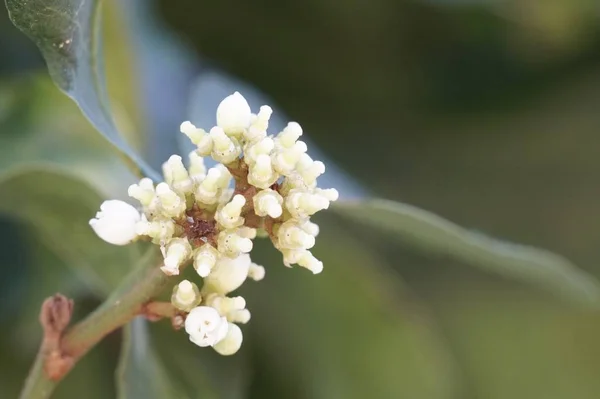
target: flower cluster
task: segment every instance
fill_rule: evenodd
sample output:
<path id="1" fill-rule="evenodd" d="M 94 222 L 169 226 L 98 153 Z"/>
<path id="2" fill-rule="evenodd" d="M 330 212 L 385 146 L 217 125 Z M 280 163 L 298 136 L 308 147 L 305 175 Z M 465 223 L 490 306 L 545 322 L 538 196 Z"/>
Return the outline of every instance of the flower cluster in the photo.
<path id="1" fill-rule="evenodd" d="M 276 136 L 267 135 L 267 130 L 272 109 L 264 105 L 254 115 L 244 97 L 237 92 L 222 100 L 217 110 L 217 125 L 207 132 L 186 121 L 179 128 L 198 148 L 188 156 L 187 168 L 179 155 L 172 155 L 163 166 L 164 181 L 156 184 L 147 177 L 129 187 L 128 195 L 141 203 L 141 211 L 124 202 L 115 200 L 105 201 L 90 225 L 103 240 L 116 245 L 124 245 L 140 238 L 148 239 L 160 246 L 164 259 L 161 269 L 166 275 L 178 275 L 182 267 L 190 263 L 203 280 L 202 288 L 185 279 L 174 287 L 171 303 L 179 310 L 187 313 L 185 328 L 192 342 L 200 346 L 210 346 L 223 355 L 234 354 L 242 344 L 242 333 L 237 324 L 249 322 L 250 316 L 244 298 L 228 296 L 248 279 L 261 280 L 265 274 L 265 269 L 251 261 L 249 254 L 258 233 L 269 237 L 274 245 L 283 255 L 283 262 L 287 267 L 296 264 L 317 274 L 323 270 L 323 264 L 310 253 L 320 228 L 309 220 L 311 216 L 339 198 L 336 190 L 317 188 L 317 179 L 325 170 L 324 164 L 311 158 L 307 153 L 307 146 L 300 138 L 302 130 L 298 123 L 291 122 Z M 204 163 L 204 157 L 211 157 L 219 163 L 207 170 Z"/>

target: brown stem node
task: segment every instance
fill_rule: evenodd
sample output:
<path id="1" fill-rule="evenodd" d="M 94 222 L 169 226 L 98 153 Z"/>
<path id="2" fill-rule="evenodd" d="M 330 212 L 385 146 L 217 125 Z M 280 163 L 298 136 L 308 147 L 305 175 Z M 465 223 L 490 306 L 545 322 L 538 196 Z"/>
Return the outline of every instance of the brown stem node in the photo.
<path id="1" fill-rule="evenodd" d="M 74 359 L 63 352 L 60 344 L 62 337 L 64 331 L 69 324 L 72 316 L 74 304 L 72 300 L 60 294 L 56 294 L 46 299 L 42 304 L 39 317 L 44 333 L 42 344 L 42 350 L 45 355 L 44 371 L 51 380 L 57 381 L 70 370 L 74 363 Z"/>

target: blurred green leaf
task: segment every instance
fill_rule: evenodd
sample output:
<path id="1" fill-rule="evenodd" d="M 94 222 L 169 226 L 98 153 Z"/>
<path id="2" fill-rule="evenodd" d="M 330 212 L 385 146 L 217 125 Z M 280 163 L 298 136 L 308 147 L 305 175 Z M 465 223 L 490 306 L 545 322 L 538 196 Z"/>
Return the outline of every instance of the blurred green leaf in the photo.
<path id="1" fill-rule="evenodd" d="M 600 306 L 600 286 L 594 277 L 589 275 L 561 256 L 545 250 L 497 240 L 476 232 L 470 231 L 434 214 L 410 205 L 391 201 L 375 199 L 361 202 L 338 202 L 333 209 L 342 215 L 386 233 L 391 238 L 419 248 L 428 253 L 447 256 L 474 266 L 514 278 L 537 284 L 565 297 L 587 305 Z"/>
<path id="2" fill-rule="evenodd" d="M 600 322 L 596 313 L 561 305 L 507 282 L 492 282 L 479 279 L 454 281 L 450 284 L 434 277 L 421 285 L 429 292 L 422 292 L 437 315 L 437 319 L 447 338 L 448 345 L 455 355 L 468 382 L 472 395 L 467 399 L 529 399 L 533 398 L 556 399 L 574 398 L 581 399 L 596 399 L 600 390 L 600 381 L 597 377 L 597 371 L 600 367 Z"/>
<path id="3" fill-rule="evenodd" d="M 178 382 L 176 378 L 170 378 L 150 342 L 146 321 L 141 318 L 137 318 L 124 327 L 121 353 L 118 367 L 116 373 L 116 379 L 118 394 L 118 399 L 135 399 L 139 398 L 150 399 L 174 398 L 181 399 L 188 398 L 173 386 Z"/>
<path id="4" fill-rule="evenodd" d="M 255 376 L 253 397 L 336 398 L 413 398 L 444 399 L 457 397 L 458 377 L 453 360 L 445 350 L 445 344 L 438 334 L 437 328 L 418 301 L 408 293 L 398 276 L 392 274 L 391 269 L 360 243 L 355 241 L 334 224 L 320 222 L 322 227 L 314 253 L 324 262 L 325 268 L 322 274 L 316 276 L 301 268 L 286 269 L 267 242 L 257 242 L 257 250 L 264 256 L 252 258 L 267 266 L 266 279 L 259 283 L 247 282 L 239 293 L 247 298 L 248 307 L 252 312 L 252 321 L 243 328 L 246 339 L 250 338 L 261 361 L 253 367 L 258 371 Z"/>
<path id="5" fill-rule="evenodd" d="M 142 243 L 125 247 L 113 246 L 100 240 L 89 226 L 88 222 L 94 215 L 102 201 L 102 197 L 82 181 L 58 169 L 40 166 L 20 169 L 4 176 L 0 183 L 0 212 L 29 225 L 32 232 L 68 266 L 99 293 L 104 294 L 118 284 L 140 257 Z"/>
<path id="6" fill-rule="evenodd" d="M 61 90 L 73 99 L 100 133 L 122 153 L 126 162 L 134 169 L 138 169 L 149 177 L 156 179 L 157 173 L 144 162 L 127 143 L 118 131 L 111 114 L 105 82 L 101 40 L 100 17 L 101 0 L 5 0 L 12 22 L 33 40 L 41 51 L 46 61 L 50 74 Z"/>

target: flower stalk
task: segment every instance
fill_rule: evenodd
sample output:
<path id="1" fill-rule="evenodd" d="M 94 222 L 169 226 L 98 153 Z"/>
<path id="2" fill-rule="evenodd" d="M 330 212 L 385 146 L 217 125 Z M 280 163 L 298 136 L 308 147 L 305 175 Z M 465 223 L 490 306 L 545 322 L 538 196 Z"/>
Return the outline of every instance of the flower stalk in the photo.
<path id="1" fill-rule="evenodd" d="M 129 274 L 122 283 L 104 302 L 100 307 L 81 321 L 58 336 L 56 329 L 52 329 L 44 322 L 48 301 L 55 297 L 50 298 L 43 305 L 40 317 L 44 328 L 44 338 L 38 354 L 21 393 L 20 399 L 42 399 L 49 398 L 56 386 L 77 362 L 82 357 L 103 338 L 113 331 L 121 327 L 139 315 L 146 315 L 146 309 L 163 308 L 150 305 L 148 302 L 159 294 L 165 287 L 169 279 L 152 260 L 156 258 L 156 251 L 150 251 L 143 259 L 140 266 Z M 159 316 L 153 311 L 153 316 Z"/>

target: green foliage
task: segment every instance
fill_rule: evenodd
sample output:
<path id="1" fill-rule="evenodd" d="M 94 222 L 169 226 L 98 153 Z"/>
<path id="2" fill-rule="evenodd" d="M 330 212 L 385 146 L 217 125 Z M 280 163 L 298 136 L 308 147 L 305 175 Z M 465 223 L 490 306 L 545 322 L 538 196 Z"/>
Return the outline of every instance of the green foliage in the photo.
<path id="1" fill-rule="evenodd" d="M 155 398 L 186 398 L 172 387 L 177 383 L 177 378 L 170 378 L 166 372 L 165 368 L 157 357 L 150 341 L 145 321 L 137 318 L 124 328 L 122 346 L 119 364 L 116 374 L 116 381 L 118 389 L 118 399 Z"/>
<path id="2" fill-rule="evenodd" d="M 89 185 L 63 172 L 46 167 L 31 167 L 26 169 L 18 170 L 4 177 L 0 183 L 0 212 L 16 219 L 28 225 L 31 231 L 46 246 L 53 249 L 58 257 L 87 283 L 95 292 L 107 294 L 120 282 L 140 256 L 140 245 L 133 245 L 122 247 L 112 246 L 99 239 L 89 227 L 88 222 L 94 215 L 103 199 Z"/>
<path id="3" fill-rule="evenodd" d="M 149 177 L 157 178 L 156 174 L 130 147 L 123 138 L 116 126 L 111 113 L 105 81 L 101 39 L 100 16 L 101 1 L 97 0 L 32 0 L 6 0 L 6 5 L 9 11 L 11 20 L 36 43 L 45 58 L 50 74 L 58 86 L 78 104 L 82 111 L 99 132 L 122 153 L 126 162 L 133 168 L 138 168 Z"/>
<path id="4" fill-rule="evenodd" d="M 594 278 L 578 268 L 565 258 L 545 250 L 501 241 L 463 228 L 434 214 L 410 205 L 390 201 L 374 199 L 360 202 L 335 204 L 334 208 L 338 213 L 378 230 L 382 236 L 417 248 L 429 254 L 451 258 L 470 265 L 521 280 L 537 284 L 569 299 L 597 308 L 600 304 L 600 286 Z"/>

